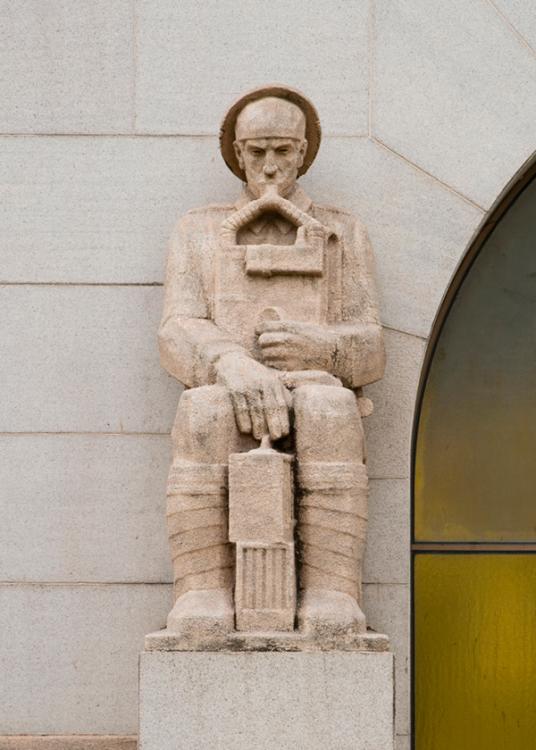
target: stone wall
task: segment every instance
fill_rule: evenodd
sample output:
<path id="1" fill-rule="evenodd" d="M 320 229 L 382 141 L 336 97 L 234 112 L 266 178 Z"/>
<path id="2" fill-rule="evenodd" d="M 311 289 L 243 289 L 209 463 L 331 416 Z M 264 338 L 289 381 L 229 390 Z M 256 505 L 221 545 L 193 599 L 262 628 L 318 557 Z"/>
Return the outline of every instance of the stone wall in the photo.
<path id="1" fill-rule="evenodd" d="M 156 342 L 166 241 L 177 214 L 195 205 L 232 198 L 239 187 L 219 157 L 216 134 L 225 107 L 244 89 L 276 80 L 301 88 L 319 107 L 325 136 L 317 162 L 302 183 L 315 200 L 350 208 L 367 223 L 375 250 L 389 360 L 385 381 L 368 389 L 377 409 L 367 422 L 372 482 L 370 531 L 365 579 L 365 606 L 372 627 L 391 635 L 396 655 L 397 683 L 396 727 L 400 750 L 409 748 L 409 678 L 408 674 L 410 433 L 421 362 L 434 315 L 458 260 L 495 197 L 536 146 L 536 26 L 531 0 L 311 0 L 302 3 L 212 0 L 0 0 L 1 297 L 2 301 L 1 407 L 0 644 L 0 735 L 118 735 L 118 740 L 89 738 L 80 747 L 126 747 L 137 726 L 137 656 L 144 633 L 163 627 L 171 596 L 164 514 L 164 488 L 169 456 L 169 430 L 181 388 L 160 370 Z M 0 747 L 76 747 L 54 739 L 0 738 Z"/>

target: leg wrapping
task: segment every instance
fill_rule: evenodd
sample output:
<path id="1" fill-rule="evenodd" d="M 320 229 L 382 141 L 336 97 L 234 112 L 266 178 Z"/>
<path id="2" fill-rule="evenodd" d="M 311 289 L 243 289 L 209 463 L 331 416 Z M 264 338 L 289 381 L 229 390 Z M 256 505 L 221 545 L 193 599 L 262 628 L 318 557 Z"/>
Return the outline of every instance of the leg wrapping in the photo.
<path id="1" fill-rule="evenodd" d="M 232 588 L 233 562 L 232 548 L 228 541 L 227 468 L 224 464 L 198 464 L 187 462 L 175 462 L 170 472 L 168 483 L 167 516 L 168 533 L 172 557 L 176 598 L 191 590 L 226 588 Z"/>
<path id="2" fill-rule="evenodd" d="M 358 462 L 312 462 L 300 464 L 298 471 L 300 494 L 298 509 L 298 532 L 301 554 L 301 569 L 300 584 L 302 589 L 319 588 L 340 591 L 360 600 L 362 564 L 366 534 L 367 514 L 368 482 L 365 466 Z"/>

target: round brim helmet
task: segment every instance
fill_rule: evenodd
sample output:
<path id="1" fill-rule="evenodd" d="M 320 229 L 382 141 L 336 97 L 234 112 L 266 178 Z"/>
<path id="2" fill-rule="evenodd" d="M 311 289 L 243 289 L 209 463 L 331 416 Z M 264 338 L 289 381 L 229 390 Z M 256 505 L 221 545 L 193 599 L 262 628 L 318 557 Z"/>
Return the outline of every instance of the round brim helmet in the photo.
<path id="1" fill-rule="evenodd" d="M 257 88 L 240 97 L 230 108 L 224 118 L 221 126 L 219 136 L 221 153 L 225 162 L 231 171 L 245 183 L 246 175 L 240 167 L 234 150 L 235 130 L 236 121 L 239 114 L 246 105 L 254 101 L 268 97 L 277 97 L 291 102 L 299 107 L 304 112 L 306 123 L 305 135 L 308 144 L 303 163 L 298 172 L 298 176 L 305 174 L 315 158 L 319 148 L 321 139 L 321 128 L 317 110 L 308 98 L 298 91 L 280 84 L 272 84 Z"/>

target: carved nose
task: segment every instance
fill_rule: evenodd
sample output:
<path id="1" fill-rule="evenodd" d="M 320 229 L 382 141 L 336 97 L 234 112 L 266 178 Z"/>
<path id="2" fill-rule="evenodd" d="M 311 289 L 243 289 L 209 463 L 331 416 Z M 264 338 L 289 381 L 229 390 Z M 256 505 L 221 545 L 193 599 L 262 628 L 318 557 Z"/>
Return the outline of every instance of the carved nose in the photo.
<path id="1" fill-rule="evenodd" d="M 268 176 L 273 176 L 275 173 L 277 169 L 276 165 L 270 164 L 269 165 L 265 165 L 263 170 L 265 175 Z"/>

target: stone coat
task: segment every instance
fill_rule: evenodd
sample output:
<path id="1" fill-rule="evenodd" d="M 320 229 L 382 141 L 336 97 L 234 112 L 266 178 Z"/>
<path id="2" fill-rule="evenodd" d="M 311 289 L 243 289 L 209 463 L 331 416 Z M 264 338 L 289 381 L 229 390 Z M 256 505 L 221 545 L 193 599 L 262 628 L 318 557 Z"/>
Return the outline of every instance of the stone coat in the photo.
<path id="1" fill-rule="evenodd" d="M 186 387 L 195 387 L 216 382 L 215 363 L 222 354 L 233 351 L 245 351 L 232 332 L 224 331 L 214 323 L 215 255 L 218 247 L 221 222 L 252 199 L 245 190 L 234 205 L 213 205 L 191 210 L 179 220 L 171 238 L 166 272 L 164 311 L 159 333 L 160 352 L 163 366 Z M 314 204 L 300 187 L 296 187 L 287 199 L 319 221 L 334 233 L 328 248 L 329 287 L 331 316 L 326 325 L 336 335 L 337 343 L 331 374 L 339 377 L 346 386 L 355 389 L 382 378 L 385 360 L 381 326 L 379 322 L 373 276 L 373 258 L 366 232 L 362 224 L 348 213 L 335 208 Z M 290 233 L 284 221 L 276 220 L 269 222 L 257 221 L 246 233 L 247 243 L 273 241 L 275 232 L 280 234 L 281 244 L 289 244 Z"/>

